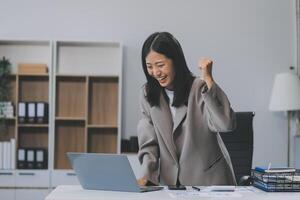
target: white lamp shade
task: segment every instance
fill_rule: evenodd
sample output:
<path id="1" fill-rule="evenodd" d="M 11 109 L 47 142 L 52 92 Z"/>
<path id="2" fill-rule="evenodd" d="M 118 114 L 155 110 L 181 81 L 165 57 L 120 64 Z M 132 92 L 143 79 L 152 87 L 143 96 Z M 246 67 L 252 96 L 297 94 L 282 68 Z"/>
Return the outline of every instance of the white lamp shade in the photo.
<path id="1" fill-rule="evenodd" d="M 269 106 L 270 111 L 287 111 L 300 110 L 300 81 L 299 77 L 295 74 L 291 73 L 281 73 L 276 75 L 272 91 L 271 98 Z"/>

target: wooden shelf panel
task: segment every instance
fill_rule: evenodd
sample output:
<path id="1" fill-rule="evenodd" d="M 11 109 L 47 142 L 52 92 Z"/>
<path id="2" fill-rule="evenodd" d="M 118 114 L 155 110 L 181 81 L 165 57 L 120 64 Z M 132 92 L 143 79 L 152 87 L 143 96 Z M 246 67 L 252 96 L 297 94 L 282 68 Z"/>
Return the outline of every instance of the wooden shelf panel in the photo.
<path id="1" fill-rule="evenodd" d="M 59 121 L 56 123 L 55 132 L 55 169 L 71 169 L 71 168 L 70 164 L 66 155 L 67 152 L 84 152 L 85 150 L 85 126 L 83 122 L 73 121 Z"/>
<path id="2" fill-rule="evenodd" d="M 45 74 L 45 73 L 40 74 L 36 73 L 38 74 L 18 74 L 19 77 L 49 77 L 49 74 Z"/>
<path id="3" fill-rule="evenodd" d="M 50 126 L 47 124 L 18 124 L 19 127 L 23 127 L 36 128 L 47 128 Z"/>
<path id="4" fill-rule="evenodd" d="M 56 115 L 59 119 L 60 117 L 64 118 L 66 117 L 75 118 L 85 118 L 86 108 L 86 97 L 87 93 L 86 88 L 86 77 L 57 77 L 56 84 Z"/>
<path id="5" fill-rule="evenodd" d="M 55 119 L 58 121 L 84 121 L 87 119 L 80 117 L 56 117 Z"/>
<path id="6" fill-rule="evenodd" d="M 86 77 L 86 76 L 79 74 L 57 74 L 56 77 L 62 79 L 74 78 L 85 79 Z"/>
<path id="7" fill-rule="evenodd" d="M 19 127 L 18 130 L 18 147 L 21 148 L 43 148 L 48 149 L 48 128 L 42 127 L 34 127 L 36 128 L 28 127 Z"/>
<path id="8" fill-rule="evenodd" d="M 15 131 L 16 125 L 15 121 L 13 121 L 10 120 L 5 122 L 6 124 L 6 129 L 2 130 L 0 134 L 0 141 L 7 141 L 11 139 L 11 138 L 15 138 Z"/>
<path id="9" fill-rule="evenodd" d="M 89 129 L 88 132 L 88 152 L 97 153 L 117 153 L 117 129 Z"/>
<path id="10" fill-rule="evenodd" d="M 17 94 L 16 96 L 17 89 L 16 76 L 14 75 L 10 75 L 9 78 L 9 88 L 10 88 L 8 96 L 9 96 L 9 101 L 13 102 L 14 106 L 16 102 L 16 100 Z"/>
<path id="11" fill-rule="evenodd" d="M 87 125 L 88 128 L 105 128 L 112 129 L 116 129 L 119 127 L 116 125 Z"/>
<path id="12" fill-rule="evenodd" d="M 95 125 L 109 125 L 113 124 L 114 125 L 118 124 L 118 78 L 106 77 L 89 77 L 89 89 L 88 124 Z"/>
<path id="13" fill-rule="evenodd" d="M 31 102 L 48 102 L 49 90 L 49 77 L 47 76 L 37 76 L 33 77 L 25 76 L 19 78 L 19 99 L 20 101 Z"/>
<path id="14" fill-rule="evenodd" d="M 8 121 L 12 121 L 16 120 L 16 117 L 8 117 L 10 118 L 6 118 L 4 119 Z"/>

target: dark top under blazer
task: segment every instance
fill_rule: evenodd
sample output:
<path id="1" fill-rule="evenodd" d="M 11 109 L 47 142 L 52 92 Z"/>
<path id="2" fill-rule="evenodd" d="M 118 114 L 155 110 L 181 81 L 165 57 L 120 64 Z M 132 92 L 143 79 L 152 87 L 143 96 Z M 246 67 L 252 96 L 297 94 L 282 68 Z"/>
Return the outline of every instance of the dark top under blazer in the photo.
<path id="1" fill-rule="evenodd" d="M 197 77 L 193 82 L 188 99 L 188 106 L 183 105 L 177 108 L 174 121 L 173 121 L 168 102 L 165 99 L 162 93 L 160 97 L 160 106 L 155 106 L 151 107 L 145 96 L 145 88 L 143 88 L 140 101 L 141 105 L 142 117 L 139 121 L 137 131 L 138 131 L 139 149 L 138 157 L 142 167 L 143 176 L 153 183 L 157 184 L 176 185 L 177 177 L 182 185 L 217 185 L 222 184 L 231 185 L 236 183 L 232 166 L 229 155 L 223 142 L 218 132 L 226 132 L 235 129 L 235 115 L 225 94 L 217 84 L 213 83 L 212 87 L 208 90 L 204 81 Z M 175 152 L 180 149 L 180 156 Z M 176 138 L 181 140 L 179 143 Z M 181 137 L 173 137 L 179 135 Z"/>

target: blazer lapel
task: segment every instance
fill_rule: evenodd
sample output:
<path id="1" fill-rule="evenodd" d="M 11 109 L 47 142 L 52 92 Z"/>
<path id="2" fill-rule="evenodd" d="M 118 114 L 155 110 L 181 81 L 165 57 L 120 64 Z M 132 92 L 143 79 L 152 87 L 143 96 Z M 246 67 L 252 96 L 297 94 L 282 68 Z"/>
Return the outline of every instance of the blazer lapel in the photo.
<path id="1" fill-rule="evenodd" d="M 160 107 L 156 106 L 153 106 L 150 111 L 150 112 L 153 117 L 152 119 L 157 128 L 158 128 L 159 132 L 163 139 L 170 153 L 174 160 L 178 163 L 178 161 L 176 153 L 176 148 L 174 143 L 172 131 L 173 129 L 173 123 L 171 113 L 169 106 L 161 93 L 160 98 Z"/>
<path id="2" fill-rule="evenodd" d="M 173 134 L 177 128 L 180 124 L 186 115 L 187 111 L 187 106 L 185 105 L 181 105 L 183 106 L 178 107 L 176 110 L 175 118 L 173 128 L 173 132 L 172 130 Z"/>

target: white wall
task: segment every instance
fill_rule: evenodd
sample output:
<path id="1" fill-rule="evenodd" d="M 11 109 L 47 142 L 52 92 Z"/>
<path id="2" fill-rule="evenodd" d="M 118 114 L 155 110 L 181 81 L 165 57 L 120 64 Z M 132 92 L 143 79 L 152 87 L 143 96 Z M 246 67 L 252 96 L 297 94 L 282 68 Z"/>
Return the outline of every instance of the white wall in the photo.
<path id="1" fill-rule="evenodd" d="M 286 162 L 287 127 L 285 116 L 268 111 L 268 106 L 273 78 L 276 73 L 286 71 L 290 65 L 296 65 L 296 41 L 295 0 L 191 0 L 187 1 L 175 0 L 60 0 L 53 1 L 29 0 L 24 1 L 0 0 L 0 38 L 43 39 L 72 39 L 122 41 L 124 45 L 124 80 L 122 130 L 124 138 L 136 134 L 136 125 L 139 118 L 138 95 L 140 87 L 145 81 L 140 62 L 140 53 L 142 43 L 148 35 L 155 31 L 168 31 L 174 34 L 182 44 L 189 65 L 194 73 L 199 74 L 196 65 L 199 57 L 206 56 L 214 59 L 214 78 L 225 91 L 230 99 L 233 107 L 237 111 L 254 111 L 256 114 L 254 122 L 255 141 L 254 150 L 254 165 L 261 165 L 270 162 L 283 166 Z"/>

